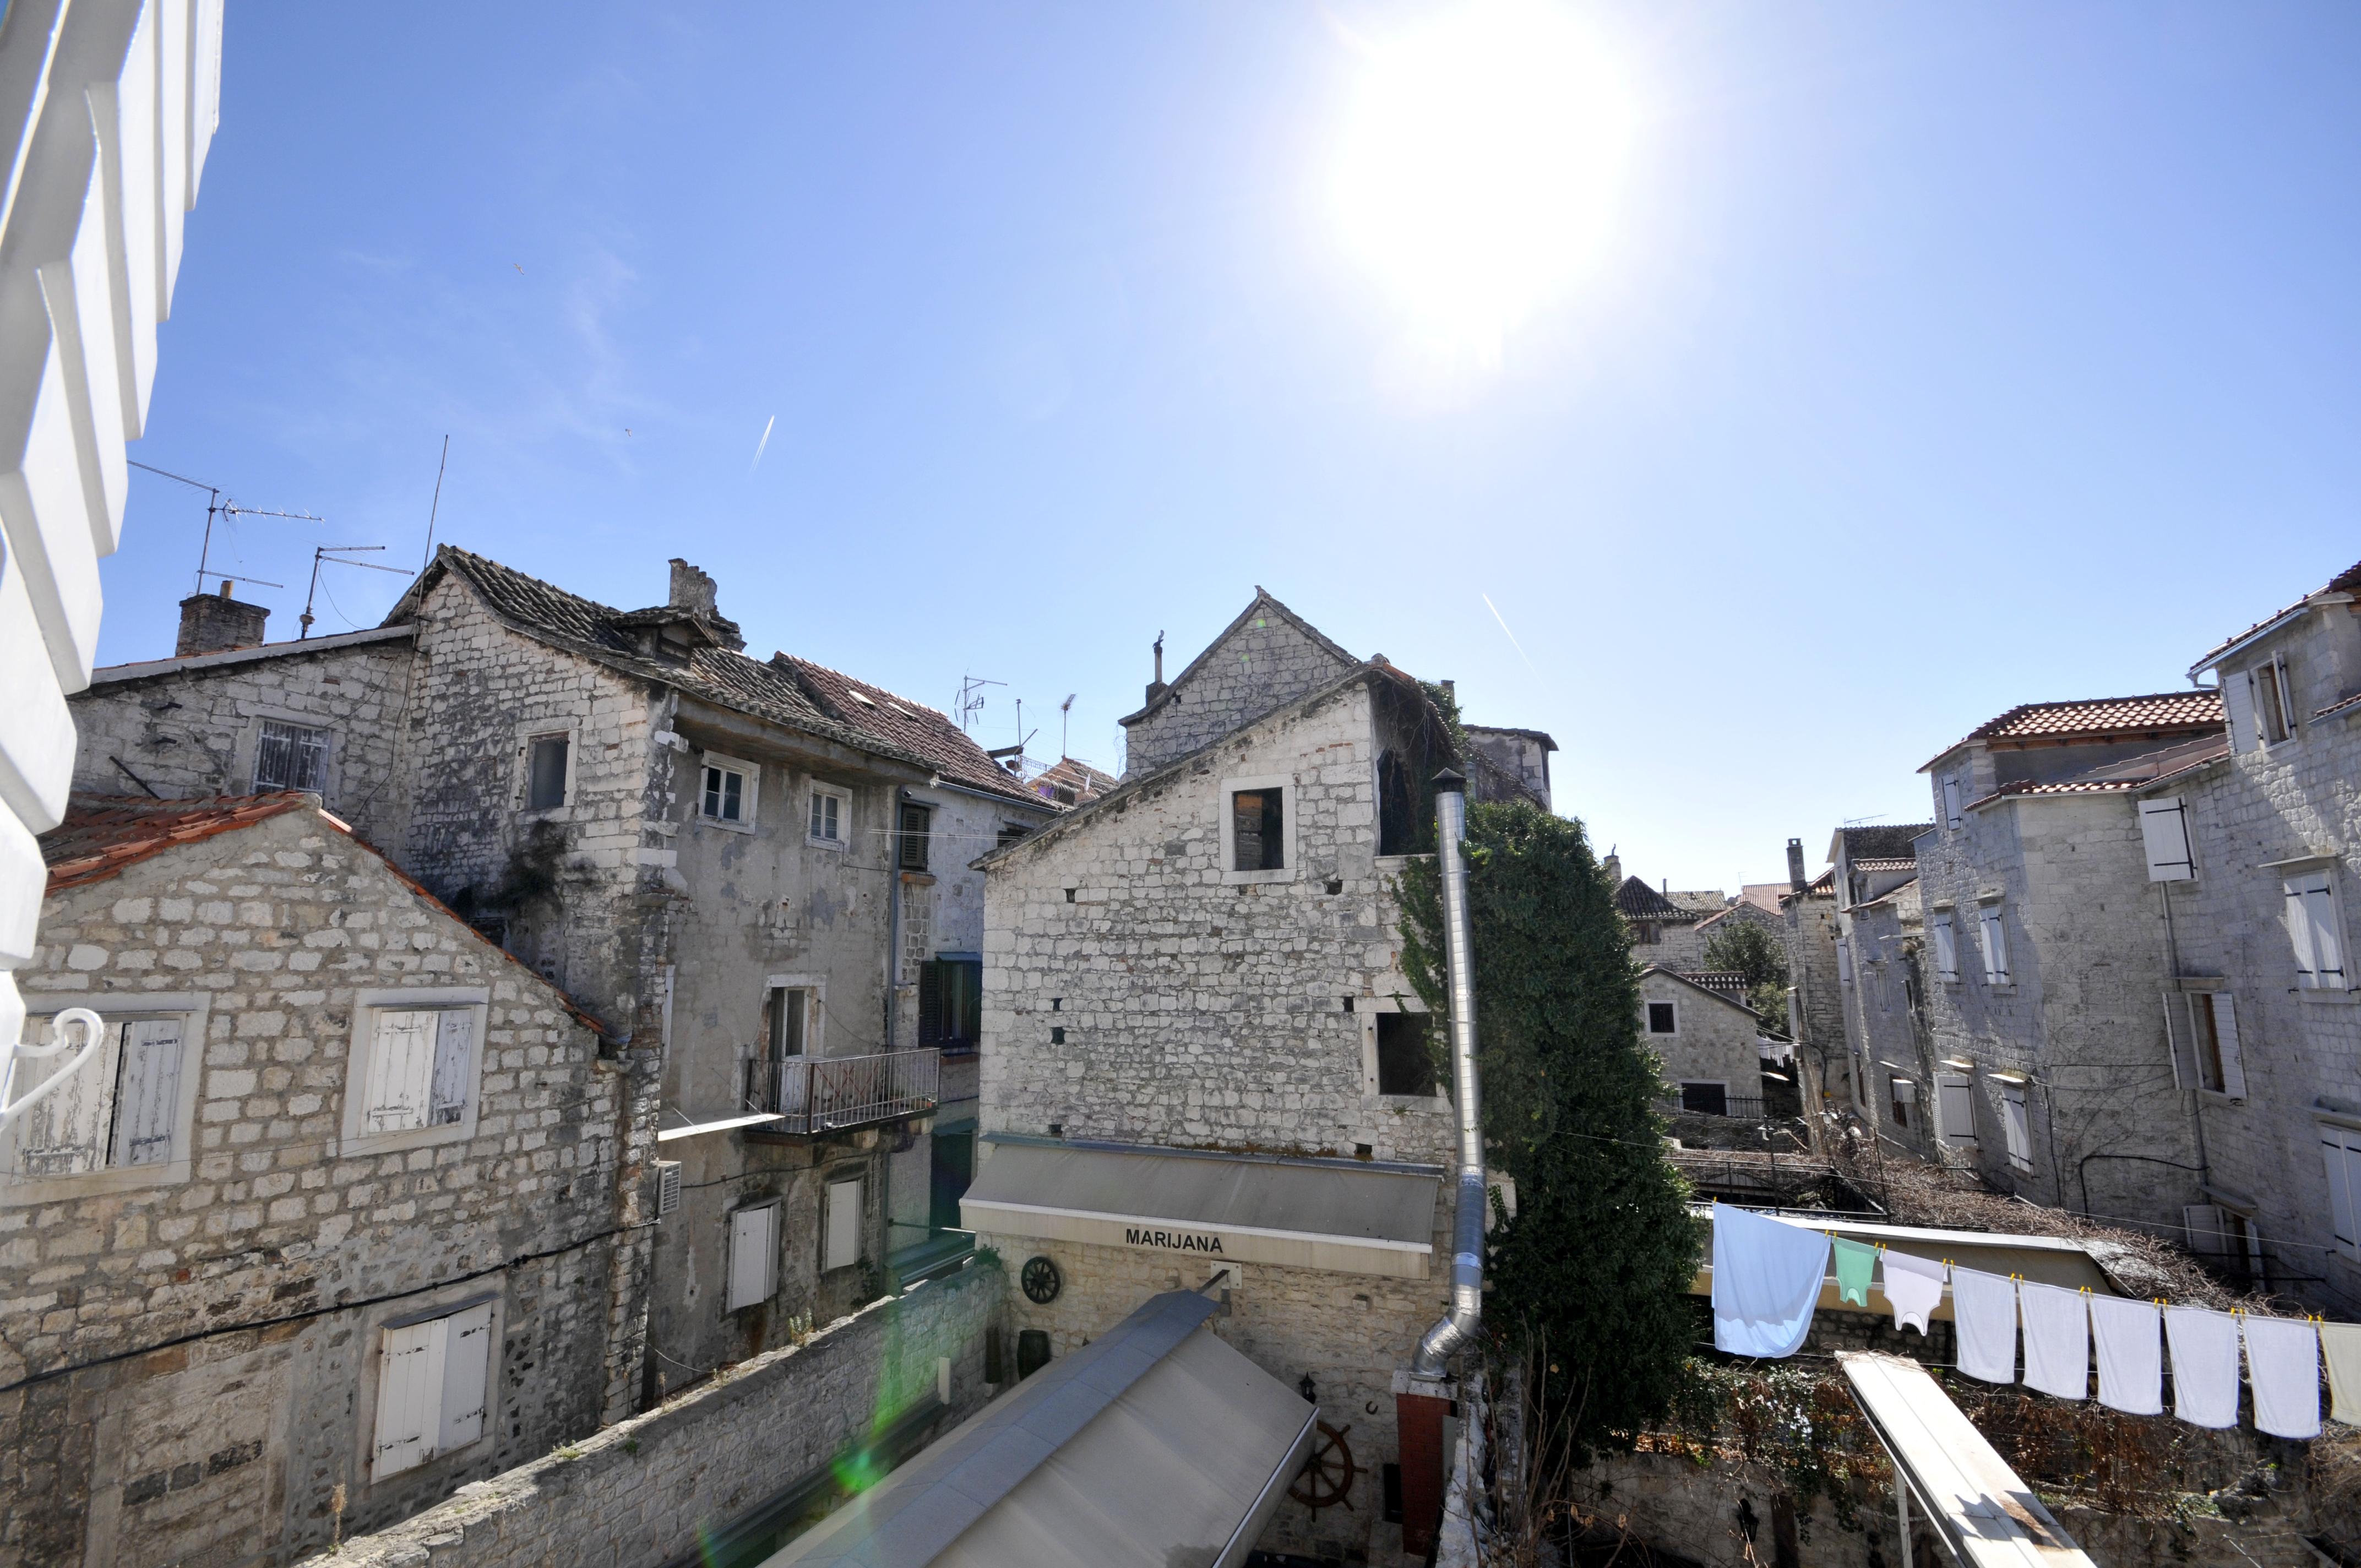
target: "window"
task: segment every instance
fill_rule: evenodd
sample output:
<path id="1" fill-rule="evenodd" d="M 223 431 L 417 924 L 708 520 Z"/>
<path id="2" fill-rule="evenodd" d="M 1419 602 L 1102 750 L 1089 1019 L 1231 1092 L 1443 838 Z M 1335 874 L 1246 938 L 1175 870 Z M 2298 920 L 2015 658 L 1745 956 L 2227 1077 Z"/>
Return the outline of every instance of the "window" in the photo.
<path id="1" fill-rule="evenodd" d="M 1939 978 L 1946 982 L 1957 982 L 1960 978 L 1958 951 L 1954 916 L 1947 911 L 1935 914 L 1932 927 L 1937 971 Z"/>
<path id="2" fill-rule="evenodd" d="M 1960 779 L 1956 775 L 1945 777 L 1941 783 L 1941 799 L 1947 828 L 1956 832 L 1961 825 L 1960 797 L 1961 792 Z"/>
<path id="3" fill-rule="evenodd" d="M 2333 1232 L 2339 1247 L 2349 1257 L 2361 1257 L 2361 1230 L 2356 1230 L 2356 1213 L 2361 1213 L 2361 1131 L 2321 1123 L 2317 1127 L 2326 1168 Z"/>
<path id="4" fill-rule="evenodd" d="M 1839 937 L 1836 943 L 1836 952 L 1839 984 L 1851 984 L 1854 979 L 1853 965 L 1849 937 Z"/>
<path id="5" fill-rule="evenodd" d="M 1646 1003 L 1648 1032 L 1653 1035 L 1672 1035 L 1676 1033 L 1676 1003 L 1669 1001 L 1652 1001 Z"/>
<path id="6" fill-rule="evenodd" d="M 1944 1074 L 1937 1076 L 1938 1111 L 1940 1135 L 1947 1143 L 1973 1143 L 1976 1139 L 1972 1080 L 1964 1074 Z"/>
<path id="7" fill-rule="evenodd" d="M 2010 976 L 2007 939 L 2001 904 L 1995 902 L 1983 905 L 1979 910 L 1979 934 L 1985 977 L 1989 984 L 1999 985 L 2009 983 Z"/>
<path id="8" fill-rule="evenodd" d="M 2007 1158 L 2014 1168 L 2028 1172 L 2033 1168 L 2026 1087 L 2024 1083 L 2003 1080 L 2000 1087 L 2000 1102 Z"/>
<path id="9" fill-rule="evenodd" d="M 1235 792 L 1231 795 L 1234 854 L 1232 869 L 1240 872 L 1273 871 L 1285 867 L 1284 790 L 1268 788 Z"/>
<path id="10" fill-rule="evenodd" d="M 2194 875 L 2184 802 L 2180 796 L 2139 801 L 2138 811 L 2149 882 L 2192 880 Z"/>
<path id="11" fill-rule="evenodd" d="M 361 1131 L 368 1134 L 397 1133 L 459 1124 L 467 1110 L 473 1087 L 475 1008 L 402 1010 L 381 1008 L 374 1011 Z"/>
<path id="12" fill-rule="evenodd" d="M 2284 880 L 2285 922 L 2293 949 L 2300 988 L 2344 990 L 2347 985 L 2342 956 L 2341 930 L 2331 872 L 2323 870 L 2290 875 Z"/>
<path id="13" fill-rule="evenodd" d="M 2248 672 L 2257 734 L 2265 746 L 2287 740 L 2293 728 L 2292 707 L 2284 660 L 2276 658 Z"/>
<path id="14" fill-rule="evenodd" d="M 1431 1016 L 1425 1013 L 1398 1012 L 1375 1014 L 1378 1091 L 1381 1095 L 1432 1096 L 1436 1093 L 1436 1078 L 1430 1039 Z"/>
<path id="15" fill-rule="evenodd" d="M 396 1319 L 383 1325 L 371 1478 L 379 1482 L 476 1442 L 484 1434 L 489 1390 L 493 1303 L 488 1299 L 426 1317 Z"/>
<path id="16" fill-rule="evenodd" d="M 1888 1117 L 1894 1125 L 1906 1129 L 1912 1125 L 1912 1110 L 1916 1103 L 1916 1081 L 1906 1077 L 1894 1076 L 1889 1078 Z"/>
<path id="17" fill-rule="evenodd" d="M 775 1061 L 806 1055 L 811 992 L 804 988 L 774 985 L 768 990 L 763 1006 L 763 1024 L 764 1044 L 768 1060 Z"/>
<path id="18" fill-rule="evenodd" d="M 932 812 L 927 806 L 905 802 L 899 806 L 896 817 L 897 839 L 896 864 L 899 870 L 923 872 L 928 869 L 928 841 Z"/>
<path id="19" fill-rule="evenodd" d="M 1632 923 L 1631 927 L 1633 946 L 1646 946 L 1658 945 L 1661 939 L 1659 928 L 1654 921 L 1641 920 Z"/>
<path id="20" fill-rule="evenodd" d="M 2227 992 L 2199 992 L 2189 996 L 2193 1057 L 2198 1087 L 2235 1098 L 2244 1098 L 2246 1091 L 2234 999 Z"/>
<path id="21" fill-rule="evenodd" d="M 697 814 L 704 820 L 726 827 L 749 828 L 754 823 L 760 774 L 757 765 L 708 751 L 701 766 Z"/>
<path id="22" fill-rule="evenodd" d="M 827 1188 L 821 1270 L 825 1272 L 856 1265 L 862 1258 L 865 1179 L 857 1179 L 830 1183 Z"/>
<path id="23" fill-rule="evenodd" d="M 1679 1085 L 1682 1111 L 1725 1117 L 1729 1113 L 1727 1084 L 1720 1082 L 1684 1081 Z"/>
<path id="24" fill-rule="evenodd" d="M 850 798 L 842 792 L 815 784 L 810 793 L 807 839 L 814 844 L 829 848 L 844 848 Z"/>
<path id="25" fill-rule="evenodd" d="M 767 1301 L 776 1292 L 777 1223 L 780 1206 L 774 1202 L 736 1210 L 730 1214 L 729 1252 L 725 1311 L 734 1311 Z"/>
<path id="26" fill-rule="evenodd" d="M 954 1049 L 975 1047 L 981 1041 L 981 958 L 942 956 L 919 965 L 919 1045 Z"/>
<path id="27" fill-rule="evenodd" d="M 1395 751 L 1381 751 L 1378 764 L 1378 819 L 1379 829 L 1378 853 L 1384 856 L 1408 855 L 1418 851 L 1422 802 L 1411 772 Z"/>
<path id="28" fill-rule="evenodd" d="M 536 736 L 529 741 L 527 809 L 536 811 L 555 809 L 566 805 L 570 782 L 570 738 L 564 734 Z"/>
<path id="29" fill-rule="evenodd" d="M 291 790 L 324 791 L 329 730 L 268 719 L 261 724 L 255 762 L 253 785 L 255 792 Z"/>
<path id="30" fill-rule="evenodd" d="M 166 1165 L 185 1157 L 181 1086 L 188 1043 L 195 1036 L 184 1016 L 104 1020 L 104 1043 L 65 1082 L 22 1113 L 6 1135 L 14 1144 L 7 1174 L 31 1179 L 80 1175 L 102 1169 Z M 44 1058 L 24 1058 L 12 1098 L 29 1091 L 73 1059 L 70 1050 Z M 27 1019 L 25 1035 L 44 1044 L 55 1043 L 54 1019 Z"/>
<path id="31" fill-rule="evenodd" d="M 960 1200 L 972 1182 L 975 1135 L 972 1128 L 957 1132 L 935 1131 L 929 1142 L 929 1225 L 934 1231 L 961 1229 Z"/>

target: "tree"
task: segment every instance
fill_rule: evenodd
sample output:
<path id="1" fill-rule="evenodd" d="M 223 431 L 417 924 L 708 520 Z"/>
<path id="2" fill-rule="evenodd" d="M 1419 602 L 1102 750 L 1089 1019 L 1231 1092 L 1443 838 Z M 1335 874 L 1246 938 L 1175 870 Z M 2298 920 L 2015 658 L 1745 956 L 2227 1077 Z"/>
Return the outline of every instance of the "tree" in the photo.
<path id="1" fill-rule="evenodd" d="M 1581 825 L 1521 803 L 1471 806 L 1466 840 L 1487 1161 L 1515 1179 L 1520 1212 L 1495 1237 L 1488 1321 L 1506 1343 L 1545 1348 L 1550 1406 L 1575 1412 L 1568 1439 L 1576 1459 L 1630 1445 L 1630 1434 L 1667 1409 L 1694 1333 L 1685 1293 L 1695 1273 L 1698 1241 L 1686 1212 L 1687 1186 L 1663 1156 L 1657 1063 L 1639 1035 L 1640 1001 L 1625 927 Z M 1408 865 L 1400 884 L 1405 973 L 1433 1013 L 1447 1012 L 1439 874 L 1431 861 Z"/>
<path id="2" fill-rule="evenodd" d="M 1738 971 L 1745 977 L 1748 1003 L 1768 1031 L 1784 1036 L 1786 1030 L 1785 996 L 1789 966 L 1784 942 L 1764 925 L 1753 920 L 1724 918 L 1704 948 L 1704 964 L 1708 970 Z"/>

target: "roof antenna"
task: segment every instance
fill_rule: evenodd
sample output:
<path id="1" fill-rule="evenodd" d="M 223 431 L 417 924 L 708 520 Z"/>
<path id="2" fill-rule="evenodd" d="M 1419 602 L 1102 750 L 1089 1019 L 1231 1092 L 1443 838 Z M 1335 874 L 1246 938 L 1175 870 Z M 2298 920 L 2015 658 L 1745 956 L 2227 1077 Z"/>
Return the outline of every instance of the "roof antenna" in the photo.
<path id="1" fill-rule="evenodd" d="M 316 547 L 314 554 L 314 563 L 305 607 L 299 620 L 301 627 L 299 641 L 306 639 L 315 619 L 313 610 L 313 601 L 318 591 L 321 568 L 325 564 L 343 564 L 405 576 L 412 575 L 390 566 L 345 558 L 350 554 L 383 551 L 384 545 L 364 546 Z"/>
<path id="2" fill-rule="evenodd" d="M 1068 756 L 1069 717 L 1071 708 L 1079 694 L 1070 694 L 1060 706 L 1061 722 L 1061 738 L 1060 755 L 1062 760 Z"/>
<path id="3" fill-rule="evenodd" d="M 137 461 L 126 459 L 130 466 L 208 492 L 209 498 L 205 527 L 193 591 L 202 595 L 207 576 L 220 576 L 226 581 L 245 582 L 258 586 L 283 587 L 284 584 L 213 572 L 209 565 L 210 538 L 217 516 L 227 519 L 245 514 L 317 521 L 325 520 L 307 512 L 247 508 L 225 497 L 220 488 Z"/>
<path id="4" fill-rule="evenodd" d="M 968 675 L 963 676 L 956 706 L 959 720 L 963 730 L 970 729 L 975 718 L 985 706 L 983 687 L 1005 685 L 1001 682 Z"/>
<path id="5" fill-rule="evenodd" d="M 1160 629 L 1153 645 L 1154 658 L 1154 682 L 1160 685 L 1163 681 L 1162 666 L 1163 663 L 1163 647 L 1165 632 Z"/>
<path id="6" fill-rule="evenodd" d="M 446 432 L 443 444 L 441 459 L 438 463 L 438 472 L 430 510 L 430 523 L 427 536 L 425 555 L 422 562 L 422 571 L 431 563 L 434 548 L 434 537 L 439 508 L 439 494 L 447 463 L 449 436 Z"/>

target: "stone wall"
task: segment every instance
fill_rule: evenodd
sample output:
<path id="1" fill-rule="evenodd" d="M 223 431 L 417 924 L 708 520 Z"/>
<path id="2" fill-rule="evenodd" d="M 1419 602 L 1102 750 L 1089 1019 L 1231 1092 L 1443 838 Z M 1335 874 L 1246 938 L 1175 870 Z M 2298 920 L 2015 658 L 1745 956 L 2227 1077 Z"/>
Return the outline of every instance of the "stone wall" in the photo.
<path id="1" fill-rule="evenodd" d="M 1841 993 L 1836 957 L 1837 908 L 1833 894 L 1791 894 L 1783 903 L 1799 1069 L 1803 1073 L 1807 1112 L 1819 1110 L 1821 1098 L 1832 1108 L 1852 1103 L 1852 1078 L 1848 1066 Z"/>
<path id="2" fill-rule="evenodd" d="M 1678 1087 L 1683 1081 L 1720 1082 L 1732 1099 L 1757 1100 L 1762 1094 L 1759 1028 L 1752 1012 L 1704 992 L 1697 987 L 1661 973 L 1642 973 L 1638 981 L 1642 1003 L 1641 1026 L 1642 1042 L 1660 1058 L 1661 1074 L 1678 1101 Z M 1648 1029 L 1648 1003 L 1670 1003 L 1675 1010 L 1675 1033 L 1656 1034 Z"/>
<path id="3" fill-rule="evenodd" d="M 1353 664 L 1305 633 L 1285 616 L 1257 606 L 1246 621 L 1210 646 L 1193 667 L 1127 727 L 1126 778 L 1148 774 L 1260 716 L 1344 676 Z"/>
<path id="4" fill-rule="evenodd" d="M 644 1249 L 634 1234 L 655 1112 L 653 1063 L 601 1059 L 598 1037 L 561 997 L 405 884 L 374 854 L 308 808 L 179 847 L 50 899 L 27 992 L 36 1013 L 77 1005 L 186 1020 L 182 1110 L 168 1160 L 34 1179 L 13 1143 L 0 1190 L 0 1556 L 105 1564 L 279 1554 L 327 1537 L 330 1489 L 349 1486 L 348 1526 L 394 1519 L 621 1412 L 637 1383 Z M 482 1439 L 379 1483 L 369 1480 L 381 1324 L 390 1317 L 489 1295 L 496 1301 L 493 1393 Z M 361 1153 L 345 1118 L 365 992 L 478 997 L 484 1006 L 472 1124 L 386 1135 Z"/>
<path id="5" fill-rule="evenodd" d="M 1850 910 L 1854 982 L 1845 989 L 1864 1085 L 1864 1115 L 1883 1137 L 1925 1157 L 1938 1153 L 1931 1130 L 1935 1102 L 1935 1052 L 1926 1008 L 1927 983 L 1931 967 L 1926 949 L 1920 892 L 1915 882 L 1868 904 Z M 1896 1121 L 1893 1079 L 1908 1079 L 1916 1097 L 1903 1107 L 1904 1120 Z"/>
<path id="6" fill-rule="evenodd" d="M 940 1357 L 950 1361 L 945 1429 L 990 1399 L 985 1343 L 1006 1287 L 1001 1270 L 972 1263 L 966 1269 L 830 1323 L 806 1343 L 773 1351 L 730 1368 L 730 1375 L 521 1467 L 462 1489 L 457 1497 L 389 1530 L 347 1541 L 331 1561 L 343 1568 L 539 1568 L 560 1562 L 598 1568 L 651 1568 L 696 1551 L 703 1538 L 869 1440 L 894 1417 L 936 1396 Z"/>

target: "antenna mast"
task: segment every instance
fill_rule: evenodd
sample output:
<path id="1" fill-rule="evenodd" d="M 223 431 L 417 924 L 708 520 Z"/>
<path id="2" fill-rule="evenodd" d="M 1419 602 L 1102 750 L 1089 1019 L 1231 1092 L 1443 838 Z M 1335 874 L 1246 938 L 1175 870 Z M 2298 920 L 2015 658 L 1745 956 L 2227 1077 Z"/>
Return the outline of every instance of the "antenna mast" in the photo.
<path id="1" fill-rule="evenodd" d="M 130 466 L 207 492 L 209 499 L 199 566 L 195 576 L 194 592 L 202 593 L 207 577 L 282 588 L 283 584 L 227 574 L 214 573 L 209 566 L 210 538 L 216 516 L 233 519 L 239 515 L 263 516 L 324 522 L 322 517 L 306 512 L 242 507 L 223 493 L 223 488 L 135 460 L 126 460 Z"/>
<path id="2" fill-rule="evenodd" d="M 378 570 L 408 576 L 414 575 L 387 565 L 347 559 L 349 554 L 383 551 L 383 545 L 361 546 L 317 547 L 305 607 L 299 620 L 302 630 L 298 641 L 307 638 L 315 619 L 313 610 L 313 602 L 319 587 L 321 568 L 324 564 L 340 564 Z"/>
<path id="3" fill-rule="evenodd" d="M 963 731 L 972 729 L 973 720 L 985 706 L 983 687 L 1003 685 L 1006 683 L 968 675 L 963 677 L 955 708 Z"/>

